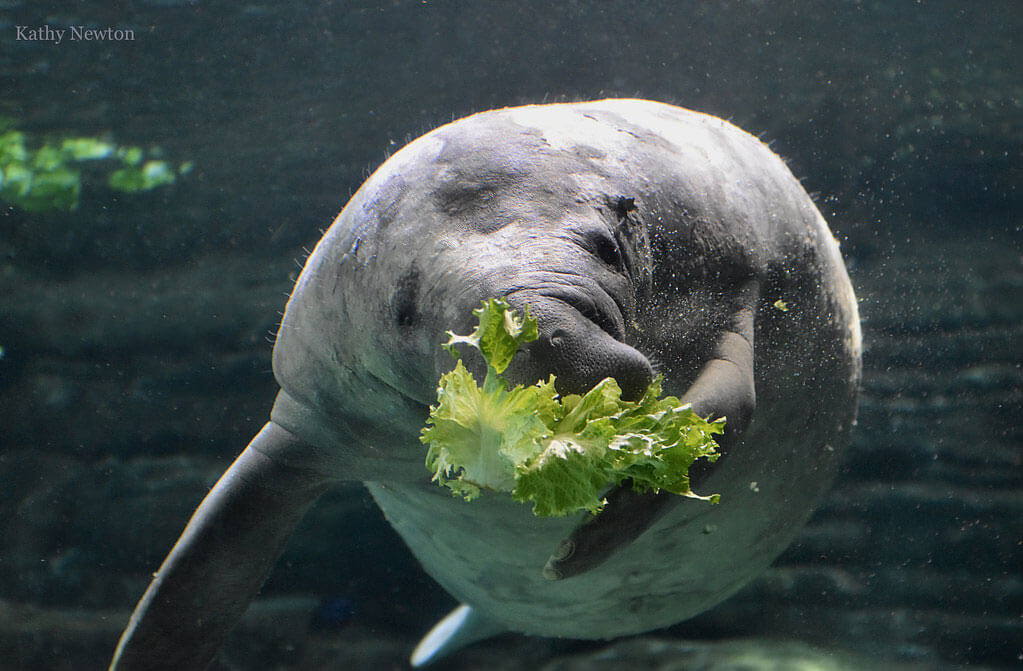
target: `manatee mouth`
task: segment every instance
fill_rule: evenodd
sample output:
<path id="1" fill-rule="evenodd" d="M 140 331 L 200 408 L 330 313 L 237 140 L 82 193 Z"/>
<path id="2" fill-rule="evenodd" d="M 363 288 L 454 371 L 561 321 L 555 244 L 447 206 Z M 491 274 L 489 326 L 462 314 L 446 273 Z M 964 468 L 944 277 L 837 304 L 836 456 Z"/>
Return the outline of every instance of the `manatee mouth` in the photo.
<path id="1" fill-rule="evenodd" d="M 525 346 L 507 371 L 509 380 L 518 383 L 529 384 L 554 374 L 559 393 L 584 394 L 604 378 L 611 377 L 617 381 L 626 399 L 634 400 L 642 396 L 653 377 L 652 366 L 645 356 L 623 341 L 625 330 L 625 313 L 620 302 L 602 289 L 551 283 L 545 283 L 504 293 L 511 305 L 517 309 L 527 309 L 537 319 L 540 333 L 539 339 Z"/>

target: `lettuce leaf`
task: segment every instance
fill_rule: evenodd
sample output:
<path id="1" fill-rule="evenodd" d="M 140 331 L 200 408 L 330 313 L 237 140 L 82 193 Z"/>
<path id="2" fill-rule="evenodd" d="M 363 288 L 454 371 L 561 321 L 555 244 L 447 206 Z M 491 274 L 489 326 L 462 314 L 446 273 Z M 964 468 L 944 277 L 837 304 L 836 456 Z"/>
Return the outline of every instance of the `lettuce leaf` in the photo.
<path id="1" fill-rule="evenodd" d="M 583 510 L 597 514 L 605 503 L 604 494 L 609 487 L 628 481 L 636 491 L 664 491 L 717 503 L 718 495 L 700 496 L 690 490 L 688 471 L 695 459 L 717 460 L 715 436 L 723 431 L 724 419 L 707 422 L 673 396 L 661 397 L 661 377 L 656 378 L 638 402 L 621 400 L 621 389 L 613 378 L 605 378 L 584 395 L 558 395 L 553 376 L 534 385 L 510 387 L 501 375 L 521 345 L 538 338 L 537 322 L 527 314 L 519 315 L 502 299 L 490 299 L 474 312 L 480 322 L 474 333 L 463 337 L 450 332 L 445 348 L 458 358 L 457 345 L 478 348 L 488 364 L 482 388 L 459 359 L 454 370 L 440 377 L 437 404 L 433 406 L 420 440 L 428 447 L 426 462 L 434 481 L 471 501 L 484 490 L 509 492 L 515 500 L 533 504 L 533 513 L 541 517 L 562 516 Z"/>

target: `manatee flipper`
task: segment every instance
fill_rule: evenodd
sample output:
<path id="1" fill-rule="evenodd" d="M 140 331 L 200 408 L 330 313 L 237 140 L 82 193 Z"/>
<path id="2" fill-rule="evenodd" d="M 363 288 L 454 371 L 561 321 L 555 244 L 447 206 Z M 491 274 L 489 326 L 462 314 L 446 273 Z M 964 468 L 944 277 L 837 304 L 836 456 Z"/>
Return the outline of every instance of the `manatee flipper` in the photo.
<path id="1" fill-rule="evenodd" d="M 682 403 L 690 403 L 698 416 L 714 418 L 726 417 L 725 432 L 718 442 L 724 451 L 738 440 L 748 425 L 756 405 L 754 369 L 754 339 L 755 317 L 760 296 L 759 281 L 750 280 L 740 286 L 737 297 L 737 309 L 733 313 L 728 326 L 719 337 L 712 356 L 704 365 L 695 381 L 681 398 Z"/>
<path id="2" fill-rule="evenodd" d="M 728 326 L 719 337 L 712 356 L 701 369 L 696 379 L 681 399 L 683 403 L 691 403 L 695 412 L 702 417 L 726 418 L 725 432 L 718 441 L 724 453 L 739 438 L 747 426 L 756 404 L 754 373 L 754 324 L 759 295 L 759 282 L 750 280 L 741 285 L 737 294 L 737 306 Z M 557 546 L 541 571 L 544 577 L 553 580 L 568 578 L 590 570 L 600 565 L 616 552 L 633 541 L 666 512 L 679 502 L 679 497 L 672 494 L 647 492 L 638 493 L 623 485 L 607 493 L 607 503 L 601 512 L 585 521 Z"/>
<path id="3" fill-rule="evenodd" d="M 427 666 L 452 653 L 474 643 L 507 631 L 507 627 L 483 616 L 466 604 L 462 604 L 437 623 L 420 642 L 411 655 L 410 664 L 415 668 Z"/>
<path id="4" fill-rule="evenodd" d="M 110 669 L 118 671 L 196 670 L 205 668 L 263 583 L 300 518 L 330 483 L 314 473 L 283 465 L 276 456 L 301 444 L 295 436 L 272 422 L 265 425 L 205 498 L 154 578 L 132 616 L 116 650 Z"/>

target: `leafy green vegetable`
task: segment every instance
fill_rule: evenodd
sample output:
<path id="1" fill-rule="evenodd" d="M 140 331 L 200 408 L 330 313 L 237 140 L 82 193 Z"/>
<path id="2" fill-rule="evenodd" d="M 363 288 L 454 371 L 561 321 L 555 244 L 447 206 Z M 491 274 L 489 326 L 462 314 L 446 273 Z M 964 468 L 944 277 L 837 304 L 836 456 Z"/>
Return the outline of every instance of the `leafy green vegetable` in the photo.
<path id="1" fill-rule="evenodd" d="M 81 137 L 64 138 L 61 146 L 63 151 L 70 155 L 74 160 L 96 160 L 105 159 L 111 156 L 116 150 L 116 146 L 110 143 L 95 138 Z"/>
<path id="2" fill-rule="evenodd" d="M 176 174 L 167 162 L 150 160 L 140 167 L 133 165 L 127 166 L 112 173 L 107 181 L 110 187 L 119 190 L 129 192 L 149 190 L 162 185 L 173 183 L 176 179 Z"/>
<path id="3" fill-rule="evenodd" d="M 182 163 L 176 171 L 168 162 L 161 160 L 143 160 L 146 154 L 141 148 L 132 146 L 119 146 L 101 139 L 89 137 L 65 137 L 59 141 L 45 142 L 33 149 L 24 133 L 14 128 L 12 120 L 0 119 L 0 199 L 29 212 L 71 211 L 77 208 L 82 186 L 82 166 L 103 162 L 112 163 L 119 166 L 108 175 L 107 184 L 110 188 L 125 192 L 145 191 L 176 182 L 177 176 L 187 173 L 193 167 L 190 162 Z"/>
<path id="4" fill-rule="evenodd" d="M 489 300 L 474 312 L 480 324 L 470 336 L 451 334 L 445 347 L 458 358 L 455 346 L 466 345 L 480 350 L 489 365 L 481 388 L 459 359 L 454 370 L 440 378 L 437 399 L 420 440 L 429 447 L 425 463 L 434 475 L 433 480 L 471 501 L 485 489 L 509 492 L 515 500 L 533 503 L 533 513 L 539 516 L 561 516 L 584 510 L 595 513 L 602 510 L 606 488 L 628 481 L 637 491 L 662 490 L 717 503 L 718 496 L 698 496 L 690 489 L 688 469 L 698 457 L 714 461 L 718 456 L 713 435 L 723 432 L 723 420 L 707 422 L 672 395 L 661 399 L 661 379 L 657 378 L 638 402 L 622 401 L 620 388 L 613 378 L 606 378 L 584 395 L 560 396 L 555 390 L 554 377 L 531 386 L 510 388 L 501 376 L 520 345 L 538 338 L 537 322 L 528 315 L 517 315 L 504 300 Z"/>

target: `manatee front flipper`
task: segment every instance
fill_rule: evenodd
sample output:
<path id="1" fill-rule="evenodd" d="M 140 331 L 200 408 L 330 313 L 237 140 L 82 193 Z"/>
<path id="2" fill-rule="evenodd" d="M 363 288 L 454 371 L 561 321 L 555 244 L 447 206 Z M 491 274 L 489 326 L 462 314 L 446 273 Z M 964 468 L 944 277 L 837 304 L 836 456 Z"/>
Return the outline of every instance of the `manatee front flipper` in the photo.
<path id="1" fill-rule="evenodd" d="M 725 432 L 718 441 L 724 453 L 737 441 L 747 426 L 756 404 L 754 374 L 754 324 L 759 295 L 759 282 L 750 279 L 739 288 L 736 309 L 727 328 L 722 332 L 715 346 L 713 357 L 704 365 L 693 384 L 680 400 L 691 405 L 700 417 L 726 418 Z M 679 497 L 671 494 L 634 492 L 627 485 L 609 491 L 604 509 L 581 524 L 557 546 L 543 568 L 543 577 L 553 580 L 568 578 L 599 566 L 617 551 L 632 542 L 662 515 L 677 504 Z"/>
<path id="2" fill-rule="evenodd" d="M 120 671 L 197 670 L 205 668 L 259 589 L 303 514 L 330 483 L 320 475 L 283 465 L 279 457 L 302 443 L 292 434 L 272 422 L 264 426 L 202 502 L 140 601 L 119 643 L 110 669 Z"/>
<path id="3" fill-rule="evenodd" d="M 477 642 L 507 631 L 507 627 L 481 615 L 470 606 L 462 604 L 437 623 L 416 647 L 410 658 L 411 667 L 418 668 L 427 666 L 456 651 Z"/>

